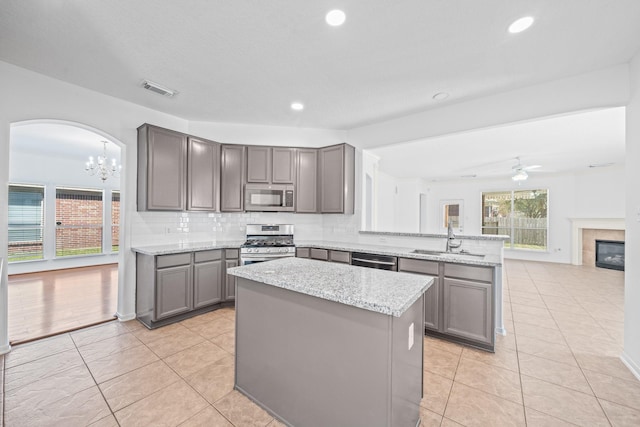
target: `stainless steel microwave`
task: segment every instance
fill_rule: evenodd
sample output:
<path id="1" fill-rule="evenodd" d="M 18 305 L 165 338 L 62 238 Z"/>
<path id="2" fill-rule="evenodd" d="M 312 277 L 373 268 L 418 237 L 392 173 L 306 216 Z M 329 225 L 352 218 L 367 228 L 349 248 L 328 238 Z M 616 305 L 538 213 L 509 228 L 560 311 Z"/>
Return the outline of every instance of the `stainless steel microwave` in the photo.
<path id="1" fill-rule="evenodd" d="M 244 207 L 245 211 L 294 211 L 294 185 L 265 184 L 245 184 L 245 202 Z"/>

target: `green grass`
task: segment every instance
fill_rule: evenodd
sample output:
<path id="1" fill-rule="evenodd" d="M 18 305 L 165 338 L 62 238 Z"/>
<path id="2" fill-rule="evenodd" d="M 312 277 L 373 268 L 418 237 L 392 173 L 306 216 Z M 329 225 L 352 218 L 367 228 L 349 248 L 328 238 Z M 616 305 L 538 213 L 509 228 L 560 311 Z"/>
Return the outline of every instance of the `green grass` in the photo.
<path id="1" fill-rule="evenodd" d="M 8 258 L 8 262 L 28 261 L 33 260 L 42 260 L 44 255 L 40 254 L 18 254 L 20 255 L 9 256 Z"/>
<path id="2" fill-rule="evenodd" d="M 99 254 L 102 252 L 100 247 L 96 247 L 92 248 L 87 248 L 65 249 L 61 249 L 56 250 L 56 257 L 73 256 L 77 256 L 95 254 Z"/>

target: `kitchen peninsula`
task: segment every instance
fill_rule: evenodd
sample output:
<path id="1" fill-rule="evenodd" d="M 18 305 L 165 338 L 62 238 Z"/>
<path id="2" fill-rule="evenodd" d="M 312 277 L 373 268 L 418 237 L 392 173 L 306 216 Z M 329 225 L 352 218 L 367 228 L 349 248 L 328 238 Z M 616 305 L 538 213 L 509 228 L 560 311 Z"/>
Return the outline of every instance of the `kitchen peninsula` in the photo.
<path id="1" fill-rule="evenodd" d="M 419 404 L 422 396 L 423 322 L 423 294 L 434 281 L 431 277 L 385 271 L 298 258 L 289 258 L 229 269 L 228 273 L 237 277 L 236 302 L 236 364 L 235 387 L 288 425 L 415 426 L 419 419 Z"/>

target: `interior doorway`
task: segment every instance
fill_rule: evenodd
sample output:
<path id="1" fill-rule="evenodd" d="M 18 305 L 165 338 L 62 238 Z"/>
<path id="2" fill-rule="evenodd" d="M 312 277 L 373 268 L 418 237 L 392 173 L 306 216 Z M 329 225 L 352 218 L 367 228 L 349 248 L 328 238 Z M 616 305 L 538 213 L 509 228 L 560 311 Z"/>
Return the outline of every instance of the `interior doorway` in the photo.
<path id="1" fill-rule="evenodd" d="M 114 319 L 117 307 L 119 247 L 121 225 L 120 192 L 121 144 L 100 131 L 77 123 L 48 120 L 14 123 L 11 128 L 8 205 L 9 209 L 8 248 L 8 326 L 10 343 L 21 342 Z"/>

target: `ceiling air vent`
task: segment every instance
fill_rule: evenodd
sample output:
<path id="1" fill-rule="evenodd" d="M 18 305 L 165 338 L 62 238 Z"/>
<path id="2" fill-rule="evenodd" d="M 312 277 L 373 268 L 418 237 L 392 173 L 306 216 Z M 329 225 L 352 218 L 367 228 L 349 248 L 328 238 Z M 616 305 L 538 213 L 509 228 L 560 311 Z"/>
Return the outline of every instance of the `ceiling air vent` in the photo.
<path id="1" fill-rule="evenodd" d="M 178 92 L 148 80 L 143 80 L 141 84 L 143 88 L 154 92 L 170 98 L 176 95 Z"/>

